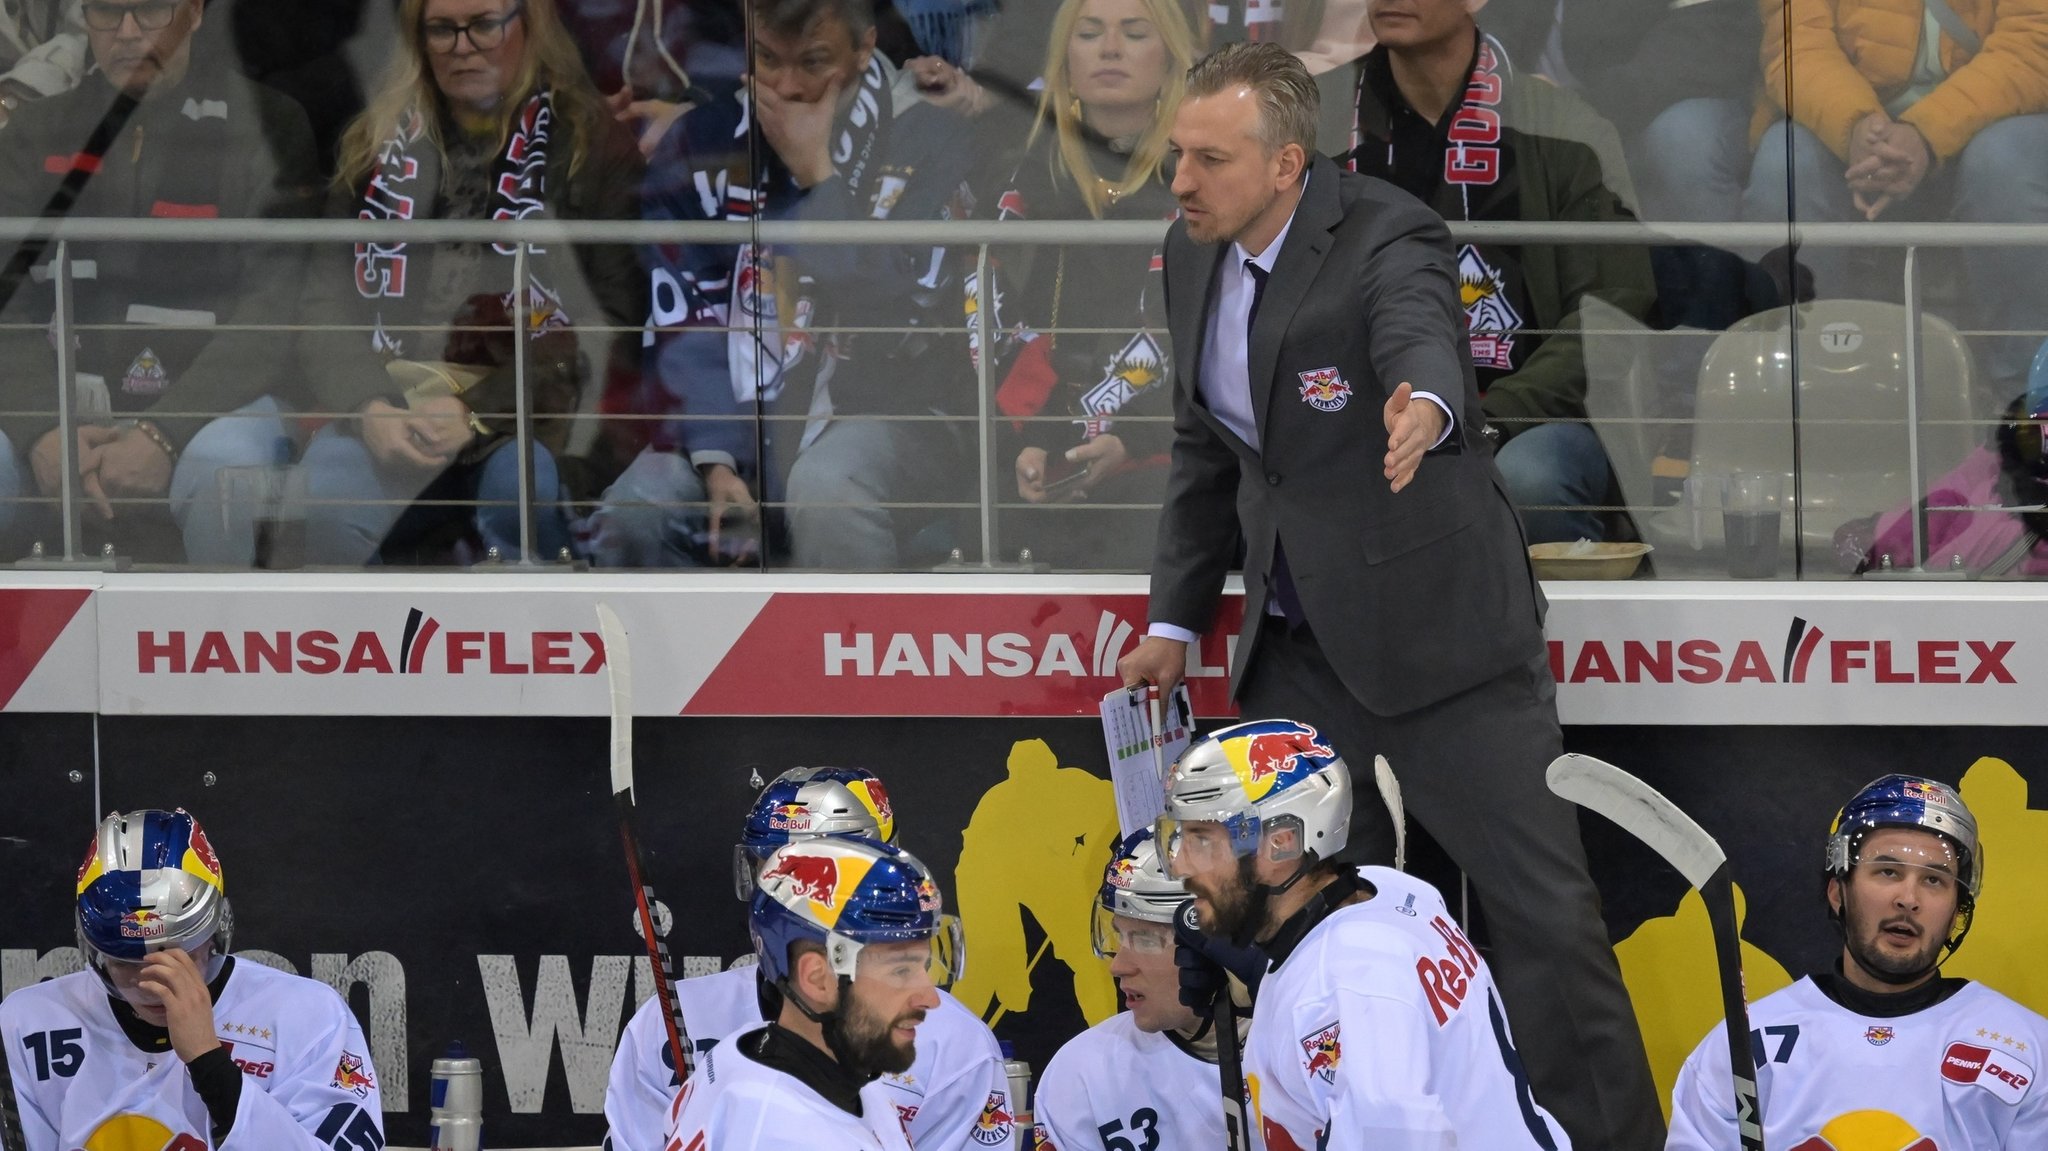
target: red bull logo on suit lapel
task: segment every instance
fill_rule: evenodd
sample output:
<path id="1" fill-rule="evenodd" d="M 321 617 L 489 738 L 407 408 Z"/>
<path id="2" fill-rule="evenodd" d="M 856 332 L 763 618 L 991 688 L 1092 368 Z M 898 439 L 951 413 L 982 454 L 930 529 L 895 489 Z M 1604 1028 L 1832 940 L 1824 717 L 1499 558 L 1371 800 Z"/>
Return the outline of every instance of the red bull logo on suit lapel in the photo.
<path id="1" fill-rule="evenodd" d="M 1323 741 L 1315 728 L 1293 721 L 1276 720 L 1242 725 L 1242 733 L 1223 743 L 1224 752 L 1244 787 L 1247 797 L 1254 802 L 1261 800 L 1278 786 L 1320 770 L 1328 760 L 1336 758 L 1335 750 Z"/>
<path id="2" fill-rule="evenodd" d="M 1335 412 L 1345 407 L 1352 393 L 1351 387 L 1342 377 L 1338 369 L 1334 366 L 1296 373 L 1301 382 L 1300 393 L 1302 400 L 1318 410 L 1326 412 Z"/>

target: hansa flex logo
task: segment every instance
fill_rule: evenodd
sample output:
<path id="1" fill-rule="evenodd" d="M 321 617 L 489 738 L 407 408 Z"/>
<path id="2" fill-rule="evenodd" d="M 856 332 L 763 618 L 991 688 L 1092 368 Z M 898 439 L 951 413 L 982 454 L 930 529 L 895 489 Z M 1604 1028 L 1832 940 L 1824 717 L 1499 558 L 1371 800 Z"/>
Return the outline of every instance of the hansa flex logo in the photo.
<path id="1" fill-rule="evenodd" d="M 366 674 L 527 675 L 595 675 L 606 666 L 600 634 L 589 631 L 446 630 L 438 619 L 413 607 L 396 636 L 371 629 L 348 633 L 324 629 L 223 632 L 145 631 L 136 632 L 137 670 L 142 675 Z"/>
<path id="2" fill-rule="evenodd" d="M 2009 639 L 1922 638 L 1906 640 L 1830 637 L 1821 627 L 1794 616 L 1775 661 L 1762 640 L 1742 639 L 1732 643 L 1701 638 L 1676 639 L 1549 641 L 1552 672 L 1559 683 L 1658 684 L 1768 683 L 2013 685 L 2018 681 L 2008 665 L 2018 641 Z"/>

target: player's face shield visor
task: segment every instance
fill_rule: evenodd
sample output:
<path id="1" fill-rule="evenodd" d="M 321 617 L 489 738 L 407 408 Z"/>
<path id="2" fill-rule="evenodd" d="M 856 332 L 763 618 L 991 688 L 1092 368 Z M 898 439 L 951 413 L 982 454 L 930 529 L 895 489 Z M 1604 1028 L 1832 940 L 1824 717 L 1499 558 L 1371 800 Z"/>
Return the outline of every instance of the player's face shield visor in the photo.
<path id="1" fill-rule="evenodd" d="M 954 929 L 951 940 L 942 944 L 939 937 L 946 934 L 943 930 L 934 932 L 930 938 L 869 944 L 861 948 L 855 964 L 855 978 L 895 993 L 918 991 L 928 987 L 941 988 L 940 968 L 934 956 L 942 946 L 951 949 L 953 955 L 964 957 L 964 945 L 958 933 L 958 920 L 948 917 Z"/>
<path id="2" fill-rule="evenodd" d="M 1918 901 L 1923 899 L 1956 900 L 1961 889 L 1954 850 L 1946 840 L 1928 834 L 1907 840 L 1902 837 L 1891 837 L 1880 845 L 1873 845 L 1862 852 L 1851 870 L 1858 890 L 1876 890 L 1892 897 Z"/>
<path id="3" fill-rule="evenodd" d="M 1179 877 L 1202 873 L 1254 853 L 1258 847 L 1259 825 L 1255 812 L 1230 812 L 1215 816 L 1181 817 L 1170 814 L 1159 817 L 1155 824 L 1155 839 L 1169 875 Z"/>
<path id="4" fill-rule="evenodd" d="M 1092 923 L 1092 940 L 1095 953 L 1101 959 L 1112 959 L 1125 949 L 1135 954 L 1155 954 L 1172 951 L 1174 943 L 1172 929 L 1169 925 L 1152 923 L 1116 914 L 1098 902 L 1094 905 Z"/>
<path id="5" fill-rule="evenodd" d="M 958 916 L 942 914 L 937 928 L 930 937 L 930 974 L 933 982 L 939 989 L 949 989 L 964 978 L 967 958 L 963 926 Z"/>

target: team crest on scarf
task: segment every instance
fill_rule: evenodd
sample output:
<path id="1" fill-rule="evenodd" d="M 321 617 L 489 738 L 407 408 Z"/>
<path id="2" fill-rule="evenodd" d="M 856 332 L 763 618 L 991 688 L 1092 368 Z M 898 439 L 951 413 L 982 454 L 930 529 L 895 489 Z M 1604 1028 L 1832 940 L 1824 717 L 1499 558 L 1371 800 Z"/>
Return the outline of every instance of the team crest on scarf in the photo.
<path id="1" fill-rule="evenodd" d="M 1337 412 L 1347 405 L 1353 388 L 1343 379 L 1337 367 L 1326 367 L 1297 373 L 1301 382 L 1300 393 L 1302 400 L 1318 410 L 1325 412 Z"/>
<path id="2" fill-rule="evenodd" d="M 1468 244 L 1461 247 L 1458 262 L 1460 300 L 1466 312 L 1471 354 L 1475 366 L 1505 371 L 1512 370 L 1515 335 L 1523 325 L 1522 319 L 1507 298 L 1504 275 L 1483 257 L 1476 246 Z"/>
<path id="3" fill-rule="evenodd" d="M 1163 352 L 1150 331 L 1139 331 L 1107 364 L 1103 379 L 1083 396 L 1082 405 L 1085 410 L 1097 416 L 1113 414 L 1158 383 L 1163 376 Z"/>
<path id="4" fill-rule="evenodd" d="M 165 391 L 169 383 L 168 375 L 159 357 L 149 348 L 145 347 L 133 360 L 123 379 L 122 389 L 125 394 L 133 396 L 156 396 Z"/>

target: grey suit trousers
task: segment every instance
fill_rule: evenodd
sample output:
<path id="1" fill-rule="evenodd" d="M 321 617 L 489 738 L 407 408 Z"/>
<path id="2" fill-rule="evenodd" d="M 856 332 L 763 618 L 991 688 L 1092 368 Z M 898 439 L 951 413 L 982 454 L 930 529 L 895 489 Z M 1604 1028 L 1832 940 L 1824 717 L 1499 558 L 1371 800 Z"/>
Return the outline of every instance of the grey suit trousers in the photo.
<path id="1" fill-rule="evenodd" d="M 1373 755 L 1385 755 L 1400 782 L 1409 819 L 1422 825 L 1468 876 L 1479 899 L 1490 944 L 1487 960 L 1505 1001 L 1511 1029 L 1539 1103 L 1561 1123 L 1579 1151 L 1655 1151 L 1664 1145 L 1665 1130 L 1650 1067 L 1588 873 L 1574 806 L 1548 792 L 1543 773 L 1562 748 L 1553 680 L 1544 657 L 1437 703 L 1397 716 L 1374 715 L 1346 689 L 1317 646 L 1312 628 L 1290 629 L 1283 620 L 1267 617 L 1238 696 L 1244 718 L 1294 718 L 1318 727 L 1353 769 L 1354 811 L 1347 856 L 1363 863 L 1392 863 L 1392 825 L 1373 781 Z"/>

